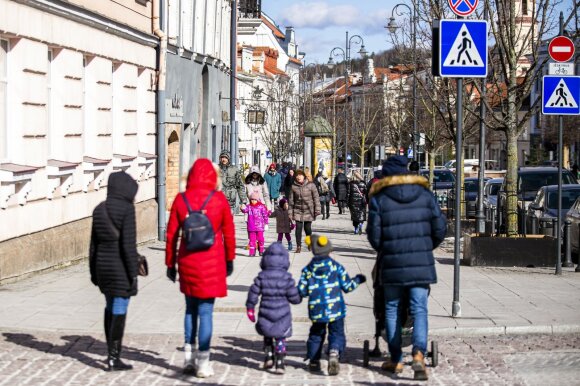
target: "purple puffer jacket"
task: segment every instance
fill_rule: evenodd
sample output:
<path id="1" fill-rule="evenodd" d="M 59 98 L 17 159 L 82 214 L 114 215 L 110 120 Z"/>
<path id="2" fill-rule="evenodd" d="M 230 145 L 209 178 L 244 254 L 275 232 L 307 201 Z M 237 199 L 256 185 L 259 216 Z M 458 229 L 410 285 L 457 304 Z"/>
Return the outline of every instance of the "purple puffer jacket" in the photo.
<path id="1" fill-rule="evenodd" d="M 252 232 L 263 232 L 265 229 L 265 225 L 267 225 L 269 220 L 269 215 L 268 210 L 264 204 L 258 202 L 258 205 L 247 205 L 244 209 L 240 210 L 244 213 L 248 214 L 247 219 L 247 231 Z"/>
<path id="2" fill-rule="evenodd" d="M 256 327 L 257 332 L 262 336 L 276 338 L 284 338 L 292 336 L 292 318 L 290 304 L 299 304 L 301 300 L 294 280 L 288 270 L 290 264 L 287 249 L 280 243 L 273 243 L 265 251 L 260 264 L 262 270 L 255 279 L 253 284 L 250 288 L 245 308 L 254 309 L 261 295 L 260 305 Z"/>

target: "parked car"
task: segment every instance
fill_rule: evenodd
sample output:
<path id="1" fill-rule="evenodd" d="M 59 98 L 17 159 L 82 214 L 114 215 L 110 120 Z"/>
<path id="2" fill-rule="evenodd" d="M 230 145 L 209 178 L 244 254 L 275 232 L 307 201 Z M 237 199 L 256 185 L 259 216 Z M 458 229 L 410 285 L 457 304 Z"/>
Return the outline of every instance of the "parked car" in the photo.
<path id="1" fill-rule="evenodd" d="M 533 202 L 528 206 L 526 214 L 526 228 L 530 233 L 533 217 L 537 220 L 536 224 L 543 224 L 548 225 L 547 220 L 551 220 L 558 217 L 558 185 L 550 185 L 540 188 Z M 562 205 L 561 218 L 564 219 L 572 206 L 580 195 L 580 185 L 576 184 L 562 185 Z M 552 234 L 551 226 L 544 226 L 543 234 Z M 550 228 L 548 232 L 547 228 Z"/>
<path id="2" fill-rule="evenodd" d="M 558 184 L 558 168 L 552 167 L 521 167 L 518 171 L 517 192 L 518 210 L 527 210 L 529 204 L 534 200 L 539 189 L 544 186 L 553 185 Z M 501 228 L 504 224 L 507 213 L 506 196 L 506 187 L 507 179 L 504 180 L 498 196 L 498 211 L 501 211 L 502 218 Z M 564 169 L 563 174 L 563 184 L 577 184 L 576 179 L 570 171 Z"/>
<path id="3" fill-rule="evenodd" d="M 474 177 L 469 177 L 464 179 L 464 200 L 466 203 L 466 217 L 475 217 L 477 213 L 477 201 L 478 195 L 479 179 Z M 450 206 L 454 207 L 455 195 L 453 190 L 450 195 Z M 484 179 L 484 183 L 488 180 Z"/>
<path id="4" fill-rule="evenodd" d="M 479 166 L 479 159 L 463 159 L 464 169 L 464 173 L 471 173 L 477 171 Z M 491 170 L 496 169 L 497 161 L 493 160 L 485 160 L 485 166 L 487 170 Z M 455 173 L 455 166 L 457 160 L 453 159 L 446 162 L 444 166 L 450 170 Z"/>
<path id="5" fill-rule="evenodd" d="M 578 197 L 568 212 L 565 219 L 571 221 L 570 232 L 570 236 L 572 253 L 576 255 L 580 255 L 580 197 Z"/>
<path id="6" fill-rule="evenodd" d="M 450 170 L 446 169 L 434 169 L 434 175 L 433 184 L 431 188 L 437 199 L 441 207 L 447 207 L 447 203 L 449 194 L 453 189 L 455 182 L 455 176 Z M 429 179 L 429 169 L 420 169 L 420 175 L 428 179 Z"/>
<path id="7" fill-rule="evenodd" d="M 498 194 L 504 179 L 502 178 L 494 178 L 489 180 L 485 183 L 484 190 L 484 196 L 483 200 L 484 208 L 490 209 L 493 208 L 497 208 L 497 202 Z"/>

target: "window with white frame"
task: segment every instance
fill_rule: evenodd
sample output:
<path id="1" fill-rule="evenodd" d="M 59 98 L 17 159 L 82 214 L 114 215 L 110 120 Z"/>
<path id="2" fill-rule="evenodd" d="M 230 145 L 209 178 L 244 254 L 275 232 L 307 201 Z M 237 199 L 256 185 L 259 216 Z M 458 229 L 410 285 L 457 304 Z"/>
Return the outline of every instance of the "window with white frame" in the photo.
<path id="1" fill-rule="evenodd" d="M 53 55 L 53 51 L 49 46 L 47 53 L 47 73 L 46 77 L 47 81 L 47 104 L 48 126 L 48 153 L 49 157 L 53 156 L 54 150 L 53 144 L 55 139 L 54 126 L 52 123 L 52 119 L 54 115 L 54 108 L 52 88 L 52 73 Z"/>
<path id="2" fill-rule="evenodd" d="M 8 102 L 7 91 L 8 68 L 7 64 L 8 58 L 8 41 L 0 38 L 0 160 L 7 157 L 7 100 Z"/>

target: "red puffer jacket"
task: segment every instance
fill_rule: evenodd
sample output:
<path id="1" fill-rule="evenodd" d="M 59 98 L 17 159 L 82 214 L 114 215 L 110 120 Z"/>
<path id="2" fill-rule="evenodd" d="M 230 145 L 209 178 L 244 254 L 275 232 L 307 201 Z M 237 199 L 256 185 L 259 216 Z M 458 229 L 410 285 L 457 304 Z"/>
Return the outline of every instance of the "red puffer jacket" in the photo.
<path id="1" fill-rule="evenodd" d="M 173 203 L 167 229 L 166 256 L 166 265 L 171 268 L 178 264 L 180 287 L 181 292 L 188 296 L 204 299 L 227 296 L 226 271 L 226 260 L 233 261 L 235 257 L 235 231 L 233 219 L 228 201 L 223 193 L 218 191 L 214 194 L 205 207 L 206 213 L 213 226 L 216 235 L 214 245 L 208 250 L 196 252 L 187 252 L 184 242 L 180 244 L 178 252 L 177 247 L 179 231 L 188 213 L 186 205 L 181 194 L 177 195 Z M 185 194 L 190 205 L 193 210 L 199 209 L 211 191 L 216 188 L 218 176 L 211 161 L 207 159 L 198 159 L 192 167 L 189 173 Z"/>

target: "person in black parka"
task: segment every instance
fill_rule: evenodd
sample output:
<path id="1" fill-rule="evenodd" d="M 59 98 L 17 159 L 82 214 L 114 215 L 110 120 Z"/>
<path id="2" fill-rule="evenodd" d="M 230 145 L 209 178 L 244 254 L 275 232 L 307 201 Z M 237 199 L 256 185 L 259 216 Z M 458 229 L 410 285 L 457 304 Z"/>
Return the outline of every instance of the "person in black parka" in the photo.
<path id="1" fill-rule="evenodd" d="M 407 169 L 407 159 L 402 156 L 389 157 L 383 166 L 383 178 L 373 184 L 370 194 L 369 215 L 367 230 L 368 240 L 377 253 L 377 277 L 385 298 L 385 305 L 387 341 L 392 358 L 383 364 L 383 369 L 393 373 L 399 373 L 403 371 L 401 344 L 401 302 L 404 297 L 408 297 L 411 314 L 413 318 L 412 348 L 413 360 L 412 366 L 417 380 L 427 380 L 427 374 L 424 359 L 427 348 L 428 322 L 428 299 L 430 285 L 437 282 L 433 251 L 444 239 L 446 232 L 446 221 L 433 194 L 429 189 L 429 183 L 424 177 L 409 173 Z"/>
<path id="2" fill-rule="evenodd" d="M 348 186 L 348 204 L 354 229 L 354 234 L 362 234 L 363 226 L 367 216 L 366 210 L 367 204 L 367 197 L 366 186 L 362 177 L 358 171 L 354 171 L 352 179 Z"/>
<path id="3" fill-rule="evenodd" d="M 120 356 L 129 299 L 137 294 L 138 256 L 136 245 L 136 227 L 135 208 L 133 202 L 138 189 L 138 183 L 124 171 L 110 174 L 108 181 L 107 198 L 94 209 L 91 235 L 89 259 L 91 280 L 106 297 L 106 306 L 104 314 L 104 326 L 108 349 L 108 371 L 128 370 L 133 367 L 122 362 Z"/>
<path id="4" fill-rule="evenodd" d="M 295 281 L 288 269 L 290 265 L 288 252 L 281 243 L 272 243 L 264 253 L 260 265 L 261 271 L 255 279 L 249 290 L 246 305 L 248 318 L 255 323 L 255 308 L 260 300 L 260 305 L 256 329 L 258 333 L 264 337 L 264 346 L 265 356 L 264 369 L 272 368 L 275 362 L 277 372 L 284 373 L 284 357 L 286 353 L 286 339 L 292 335 L 292 318 L 290 304 L 299 304 L 301 300 Z"/>
<path id="5" fill-rule="evenodd" d="M 348 186 L 349 182 L 342 168 L 337 168 L 337 174 L 334 179 L 333 184 L 335 194 L 338 205 L 339 210 L 339 214 L 343 214 L 344 209 L 346 205 L 348 198 Z"/>

